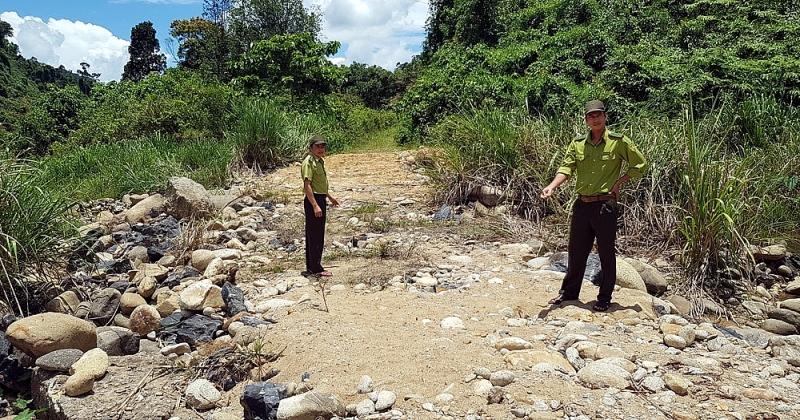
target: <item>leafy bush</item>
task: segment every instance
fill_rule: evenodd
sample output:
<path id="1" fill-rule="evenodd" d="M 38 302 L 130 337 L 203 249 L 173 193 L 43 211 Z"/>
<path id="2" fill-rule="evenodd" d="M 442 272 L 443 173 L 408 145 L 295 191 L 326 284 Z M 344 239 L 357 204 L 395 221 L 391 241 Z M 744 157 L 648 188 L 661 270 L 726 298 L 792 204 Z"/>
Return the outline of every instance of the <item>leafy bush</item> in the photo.
<path id="1" fill-rule="evenodd" d="M 205 78 L 189 71 L 170 69 L 162 75 L 154 74 L 137 83 L 126 81 L 96 85 L 92 93 L 92 102 L 81 112 L 79 128 L 69 134 L 69 138 L 73 143 L 84 145 L 96 142 L 111 142 L 149 136 L 159 134 L 180 139 L 194 139 L 206 137 L 221 137 L 232 118 L 231 111 L 234 101 L 233 90 L 212 78 Z"/>

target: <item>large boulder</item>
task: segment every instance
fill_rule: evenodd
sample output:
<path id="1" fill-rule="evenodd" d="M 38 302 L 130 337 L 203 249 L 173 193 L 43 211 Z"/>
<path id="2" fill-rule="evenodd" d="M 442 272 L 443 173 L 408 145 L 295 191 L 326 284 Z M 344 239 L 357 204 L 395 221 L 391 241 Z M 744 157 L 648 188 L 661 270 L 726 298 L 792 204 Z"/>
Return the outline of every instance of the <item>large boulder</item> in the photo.
<path id="1" fill-rule="evenodd" d="M 9 326 L 6 332 L 8 340 L 16 347 L 27 354 L 35 358 L 56 350 L 65 349 L 78 349 L 85 352 L 97 346 L 96 326 L 92 323 L 66 314 L 48 312 L 20 319 Z"/>
<path id="2" fill-rule="evenodd" d="M 178 219 L 189 217 L 205 218 L 211 216 L 214 211 L 214 205 L 208 192 L 202 185 L 186 177 L 171 177 L 168 181 L 165 196 L 164 208 L 166 213 Z"/>

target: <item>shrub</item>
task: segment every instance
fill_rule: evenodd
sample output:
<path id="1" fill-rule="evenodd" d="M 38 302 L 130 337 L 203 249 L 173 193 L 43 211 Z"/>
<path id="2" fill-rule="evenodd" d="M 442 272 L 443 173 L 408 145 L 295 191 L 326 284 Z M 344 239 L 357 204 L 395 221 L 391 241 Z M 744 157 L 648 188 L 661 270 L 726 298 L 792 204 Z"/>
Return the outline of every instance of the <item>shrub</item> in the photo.
<path id="1" fill-rule="evenodd" d="M 0 162 L 0 289 L 6 302 L 18 315 L 27 315 L 39 312 L 44 306 L 44 296 L 40 293 L 48 282 L 30 282 L 32 276 L 45 274 L 62 260 L 59 245 L 73 234 L 73 229 L 64 216 L 71 203 L 65 197 L 48 193 L 39 172 L 31 162 L 2 158 Z"/>

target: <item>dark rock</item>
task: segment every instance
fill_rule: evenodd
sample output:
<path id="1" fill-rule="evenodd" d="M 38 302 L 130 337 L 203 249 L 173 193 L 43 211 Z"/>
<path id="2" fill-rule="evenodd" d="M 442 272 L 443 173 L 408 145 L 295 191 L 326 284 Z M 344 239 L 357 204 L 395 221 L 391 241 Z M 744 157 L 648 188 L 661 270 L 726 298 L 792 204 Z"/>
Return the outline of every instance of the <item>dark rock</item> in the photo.
<path id="1" fill-rule="evenodd" d="M 108 287 L 118 291 L 122 294 L 126 292 L 129 288 L 134 287 L 135 287 L 134 283 L 126 281 L 118 281 L 113 283 Z"/>
<path id="2" fill-rule="evenodd" d="M 240 399 L 240 403 L 244 409 L 244 420 L 276 420 L 278 407 L 280 400 L 287 397 L 287 390 L 285 385 L 277 383 L 262 382 L 251 384 L 246 386 Z"/>
<path id="3" fill-rule="evenodd" d="M 244 296 L 242 290 L 235 285 L 229 282 L 223 284 L 221 290 L 223 299 L 226 305 L 226 312 L 229 317 L 231 317 L 241 312 L 247 311 L 244 302 Z"/>
<path id="4" fill-rule="evenodd" d="M 454 215 L 452 207 L 448 205 L 444 205 L 434 214 L 433 219 L 435 221 L 439 221 L 448 220 L 452 219 Z"/>
<path id="5" fill-rule="evenodd" d="M 602 274 L 599 257 L 596 253 L 591 253 L 587 260 L 587 265 L 584 274 L 584 278 L 592 283 L 592 284 L 599 285 L 602 280 Z M 544 269 L 548 270 L 565 273 L 567 272 L 568 262 L 568 252 L 559 252 L 550 257 L 550 264 L 552 264 Z"/>
<path id="6" fill-rule="evenodd" d="M 36 359 L 35 365 L 42 369 L 54 372 L 69 372 L 71 366 L 85 353 L 78 349 L 59 349 L 46 354 Z"/>
<path id="7" fill-rule="evenodd" d="M 172 288 L 177 286 L 185 279 L 191 277 L 197 277 L 201 275 L 200 271 L 190 266 L 181 266 L 174 269 L 159 286 L 163 287 L 167 287 Z"/>
<path id="8" fill-rule="evenodd" d="M 6 337 L 4 332 L 0 332 L 0 358 L 7 357 L 11 352 L 11 344 Z"/>
<path id="9" fill-rule="evenodd" d="M 175 335 L 175 343 L 186 343 L 194 348 L 199 343 L 213 341 L 214 332 L 222 326 L 222 321 L 213 319 L 199 314 L 191 317 L 183 321 L 166 328 L 166 333 Z"/>
<path id="10" fill-rule="evenodd" d="M 100 325 L 108 323 L 113 317 L 117 311 L 119 306 L 119 301 L 121 294 L 117 289 L 107 288 L 100 291 L 91 304 L 89 312 L 89 318 Z"/>
<path id="11" fill-rule="evenodd" d="M 0 385 L 16 392 L 27 391 L 30 387 L 30 382 L 32 370 L 28 367 L 24 367 L 16 356 L 12 355 L 0 360 Z"/>
<path id="12" fill-rule="evenodd" d="M 254 317 L 250 316 L 243 316 L 238 320 L 247 326 L 256 327 L 260 325 L 268 325 L 266 326 L 274 325 L 274 323 L 269 321 Z"/>
<path id="13" fill-rule="evenodd" d="M 2 331 L 5 331 L 8 327 L 10 325 L 15 322 L 18 318 L 14 315 L 12 314 L 8 314 L 4 316 L 3 316 L 1 321 L 0 319 L 0 324 L 2 328 Z"/>

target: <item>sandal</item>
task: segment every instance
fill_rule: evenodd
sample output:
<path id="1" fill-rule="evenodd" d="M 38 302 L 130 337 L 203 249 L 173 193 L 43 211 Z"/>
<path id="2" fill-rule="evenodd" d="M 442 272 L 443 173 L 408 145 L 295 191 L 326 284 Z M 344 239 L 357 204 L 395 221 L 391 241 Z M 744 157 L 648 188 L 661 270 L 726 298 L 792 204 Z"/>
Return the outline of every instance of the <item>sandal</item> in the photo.
<path id="1" fill-rule="evenodd" d="M 592 309 L 595 311 L 599 312 L 603 312 L 607 311 L 610 307 L 611 303 L 609 302 L 598 301 L 598 302 L 593 305 Z"/>
<path id="2" fill-rule="evenodd" d="M 548 301 L 549 304 L 554 305 L 558 305 L 562 303 L 567 300 L 563 294 L 559 294 L 558 296 L 553 298 Z"/>
<path id="3" fill-rule="evenodd" d="M 329 271 L 325 270 L 324 271 L 317 273 L 316 274 L 316 275 L 324 277 L 331 277 L 332 275 L 333 274 Z"/>

